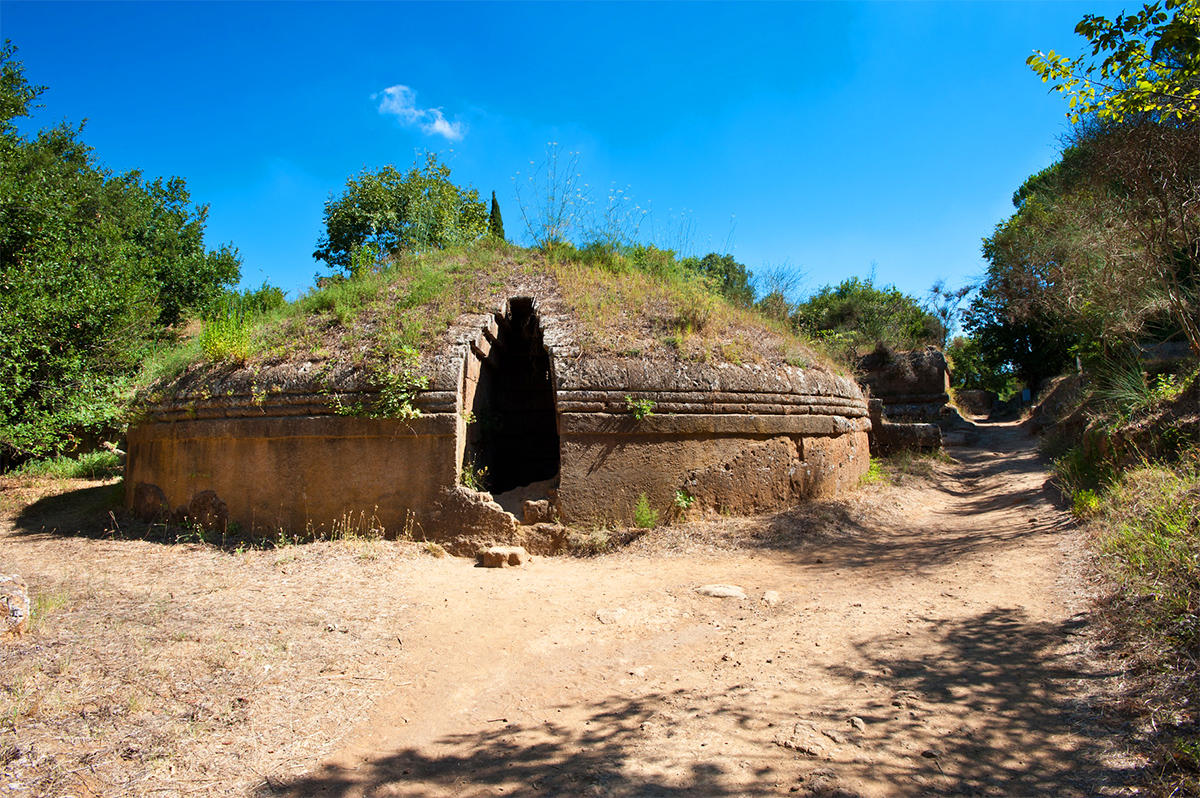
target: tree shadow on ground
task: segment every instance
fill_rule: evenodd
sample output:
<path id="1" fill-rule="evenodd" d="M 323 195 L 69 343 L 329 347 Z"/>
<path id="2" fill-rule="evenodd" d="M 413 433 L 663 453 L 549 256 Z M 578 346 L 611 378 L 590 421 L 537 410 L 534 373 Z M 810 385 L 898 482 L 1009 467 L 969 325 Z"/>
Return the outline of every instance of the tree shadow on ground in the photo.
<path id="1" fill-rule="evenodd" d="M 667 754 L 656 750 L 647 731 L 671 697 L 656 693 L 637 697 L 611 697 L 572 709 L 583 722 L 531 724 L 507 723 L 474 733 L 449 735 L 435 742 L 446 753 L 434 756 L 409 747 L 367 760 L 352 769 L 328 765 L 313 773 L 285 781 L 269 780 L 254 793 L 260 798 L 271 796 L 429 795 L 620 796 L 710 796 L 714 798 L 776 794 L 774 771 L 769 765 L 758 769 L 764 783 L 759 786 L 732 783 L 728 776 L 734 765 L 715 754 L 709 759 L 668 760 Z M 689 700 L 698 700 L 743 727 L 753 719 L 732 695 L 712 695 L 699 698 L 690 693 Z M 670 769 L 670 775 L 648 776 L 647 771 Z"/>
<path id="2" fill-rule="evenodd" d="M 839 754 L 815 758 L 785 753 L 762 728 L 764 708 L 750 709 L 760 685 L 720 692 L 607 697 L 583 706 L 562 706 L 561 722 L 487 722 L 477 731 L 448 735 L 424 747 L 406 746 L 351 765 L 330 765 L 288 780 L 268 779 L 255 796 L 470 796 L 709 796 L 723 798 L 801 793 L 838 795 L 883 794 L 906 798 L 930 795 L 1011 795 L 1074 798 L 1132 784 L 1135 771 L 1110 764 L 1105 758 L 1107 734 L 1082 682 L 1104 679 L 1111 674 L 1084 669 L 1064 651 L 1066 639 L 1083 626 L 1078 617 L 1059 624 L 1031 622 L 1020 610 L 992 609 L 967 618 L 936 623 L 928 630 L 935 656 L 911 657 L 903 652 L 907 635 L 872 640 L 859 648 L 888 690 L 834 711 L 822 695 L 800 695 L 771 705 L 778 729 L 790 726 L 786 719 L 831 717 L 841 724 L 852 711 L 867 722 L 862 735 L 844 731 Z M 688 738 L 689 724 L 704 718 L 721 718 L 711 732 L 757 741 L 762 753 L 721 757 L 719 745 L 704 749 L 657 742 L 663 726 Z M 835 666 L 828 671 L 835 683 L 856 684 L 865 678 L 862 669 Z M 670 727 L 671 705 L 688 709 L 680 728 Z"/>
<path id="3" fill-rule="evenodd" d="M 73 535 L 91 537 L 104 537 L 114 526 L 116 517 L 123 512 L 121 507 L 124 493 L 123 483 L 117 482 L 78 488 L 41 497 L 22 508 L 14 520 L 14 525 L 19 533 L 28 535 L 41 534 Z"/>
<path id="4" fill-rule="evenodd" d="M 1067 636 L 1081 633 L 1086 621 L 1079 615 L 1058 624 L 1030 621 L 1022 610 L 995 608 L 968 618 L 933 622 L 930 630 L 937 653 L 916 658 L 903 653 L 907 635 L 900 633 L 859 645 L 861 654 L 878 669 L 890 669 L 889 685 L 902 697 L 899 708 L 890 702 L 879 702 L 876 717 L 863 718 L 892 732 L 910 735 L 918 744 L 927 776 L 925 789 L 936 785 L 936 793 L 960 795 L 1087 796 L 1100 789 L 1132 785 L 1136 771 L 1107 763 L 1104 756 L 1112 734 L 1100 723 L 1102 711 L 1088 696 L 1095 693 L 1086 684 L 1114 676 L 1093 665 L 1084 666 L 1067 651 Z M 873 777 L 904 784 L 904 773 L 875 770 Z M 957 726 L 951 733 L 932 726 Z M 846 671 L 844 678 L 853 678 L 856 672 Z M 919 794 L 915 789 L 898 794 Z"/>
<path id="5" fill-rule="evenodd" d="M 80 537 L 93 539 L 136 540 L 169 545 L 202 543 L 228 549 L 246 545 L 270 545 L 269 539 L 244 533 L 222 533 L 174 523 L 148 523 L 133 516 L 123 507 L 124 483 L 118 482 L 79 488 L 41 497 L 24 507 L 13 520 L 14 535 L 32 537 L 51 535 L 63 537 Z"/>
<path id="6" fill-rule="evenodd" d="M 1065 501 L 1050 480 L 1038 477 L 1046 466 L 1029 447 L 1012 452 L 995 452 L 985 448 L 960 452 L 960 466 L 930 487 L 951 499 L 936 512 L 922 518 L 874 520 L 852 510 L 850 503 L 837 500 L 804 504 L 766 518 L 744 541 L 745 547 L 772 550 L 793 558 L 797 564 L 821 563 L 881 573 L 920 574 L 960 558 L 985 553 L 1000 556 L 1004 551 L 1047 536 L 1066 532 L 1075 526 L 1074 518 L 1064 513 Z"/>

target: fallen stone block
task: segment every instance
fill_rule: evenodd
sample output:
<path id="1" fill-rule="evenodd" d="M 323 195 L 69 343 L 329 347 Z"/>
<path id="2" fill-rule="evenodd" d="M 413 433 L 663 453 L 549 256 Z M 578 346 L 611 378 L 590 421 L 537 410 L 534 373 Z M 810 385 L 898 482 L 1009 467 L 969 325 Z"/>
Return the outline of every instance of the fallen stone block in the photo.
<path id="1" fill-rule="evenodd" d="M 172 514 L 170 506 L 164 493 L 157 485 L 141 482 L 135 487 L 131 509 L 133 515 L 144 522 L 151 523 L 170 520 Z"/>
<path id="2" fill-rule="evenodd" d="M 523 565 L 529 561 L 529 555 L 523 547 L 517 546 L 494 546 L 478 554 L 477 558 L 480 565 L 484 567 L 494 568 Z"/>
<path id="3" fill-rule="evenodd" d="M 209 531 L 225 532 L 228 528 L 229 514 L 226 503 L 212 490 L 206 490 L 195 494 L 187 506 L 185 512 L 186 519 Z"/>

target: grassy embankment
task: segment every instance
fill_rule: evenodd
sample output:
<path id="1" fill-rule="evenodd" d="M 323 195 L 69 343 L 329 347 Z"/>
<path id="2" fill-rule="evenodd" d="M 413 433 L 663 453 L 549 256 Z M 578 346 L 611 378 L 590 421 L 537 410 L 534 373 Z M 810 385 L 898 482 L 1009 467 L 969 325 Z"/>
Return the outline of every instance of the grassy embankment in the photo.
<path id="1" fill-rule="evenodd" d="M 1147 771 L 1153 793 L 1164 795 L 1200 795 L 1200 648 L 1200 370 L 1193 368 L 1150 380 L 1132 378 L 1100 380 L 1101 387 L 1083 391 L 1073 406 L 1076 433 L 1051 435 L 1047 448 L 1055 457 L 1055 474 L 1083 523 L 1111 590 L 1103 599 L 1101 616 L 1106 636 L 1115 643 L 1129 670 L 1121 705 L 1137 718 L 1141 741 L 1152 761 Z"/>

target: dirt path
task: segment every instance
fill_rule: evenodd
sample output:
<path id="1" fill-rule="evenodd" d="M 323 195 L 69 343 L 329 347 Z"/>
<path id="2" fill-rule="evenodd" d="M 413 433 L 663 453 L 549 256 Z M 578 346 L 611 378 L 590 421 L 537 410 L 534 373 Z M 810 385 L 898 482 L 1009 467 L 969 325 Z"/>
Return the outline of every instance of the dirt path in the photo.
<path id="1" fill-rule="evenodd" d="M 410 608 L 381 690 L 342 748 L 299 779 L 271 781 L 261 794 L 360 796 L 610 795 L 614 796 L 828 794 L 870 796 L 953 794 L 1070 796 L 1117 792 L 1127 773 L 1111 758 L 1087 699 L 1103 675 L 1077 655 L 1083 597 L 1077 574 L 1080 555 L 1068 517 L 1053 507 L 1032 439 L 1015 426 L 985 427 L 976 446 L 952 450 L 960 465 L 944 467 L 937 483 L 883 493 L 891 505 L 850 524 L 850 533 L 819 545 L 755 549 L 723 553 L 703 548 L 677 555 L 627 553 L 592 559 L 542 558 L 520 569 L 484 570 L 460 560 L 426 561 L 401 580 Z M 711 598 L 694 590 L 711 582 L 741 586 L 748 598 Z"/>

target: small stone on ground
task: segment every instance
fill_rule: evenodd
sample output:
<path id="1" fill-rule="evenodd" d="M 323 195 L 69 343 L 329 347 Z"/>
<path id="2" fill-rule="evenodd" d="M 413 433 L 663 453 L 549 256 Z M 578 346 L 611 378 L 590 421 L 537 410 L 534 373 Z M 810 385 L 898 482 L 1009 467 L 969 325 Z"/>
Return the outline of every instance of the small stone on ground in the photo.
<path id="1" fill-rule="evenodd" d="M 702 595 L 719 598 L 746 598 L 746 594 L 742 588 L 733 585 L 713 584 L 700 586 L 696 588 L 696 592 Z"/>

